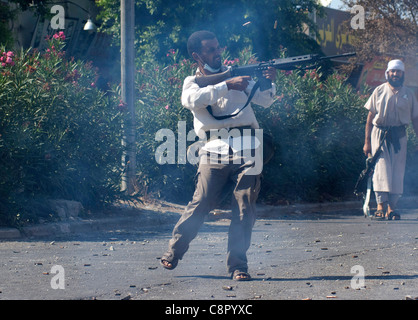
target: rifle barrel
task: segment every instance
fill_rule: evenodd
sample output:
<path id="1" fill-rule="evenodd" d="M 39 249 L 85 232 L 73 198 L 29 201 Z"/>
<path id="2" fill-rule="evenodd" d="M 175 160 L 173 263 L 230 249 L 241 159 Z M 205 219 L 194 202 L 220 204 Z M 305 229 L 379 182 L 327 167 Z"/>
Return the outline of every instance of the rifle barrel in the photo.
<path id="1" fill-rule="evenodd" d="M 340 54 L 336 55 L 328 56 L 324 56 L 319 58 L 320 60 L 331 59 L 342 57 L 346 57 L 355 56 L 356 54 L 356 52 L 351 52 L 349 53 Z"/>

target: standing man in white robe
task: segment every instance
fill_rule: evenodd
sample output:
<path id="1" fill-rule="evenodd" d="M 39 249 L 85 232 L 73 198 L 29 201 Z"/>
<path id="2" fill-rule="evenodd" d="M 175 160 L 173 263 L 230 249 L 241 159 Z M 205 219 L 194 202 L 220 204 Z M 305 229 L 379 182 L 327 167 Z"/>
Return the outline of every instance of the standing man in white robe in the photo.
<path id="1" fill-rule="evenodd" d="M 382 146 L 382 152 L 376 164 L 373 176 L 373 188 L 375 193 L 377 204 L 377 210 L 374 216 L 375 219 L 383 219 L 396 220 L 400 219 L 400 215 L 395 211 L 397 203 L 403 192 L 403 183 L 405 171 L 407 148 L 407 144 L 406 127 L 412 122 L 415 133 L 418 134 L 418 103 L 416 97 L 412 91 L 403 86 L 405 70 L 404 63 L 400 60 L 393 60 L 388 63 L 386 74 L 387 82 L 377 87 L 374 91 L 365 105 L 365 108 L 369 110 L 366 126 L 365 135 L 365 143 L 363 149 L 365 155 L 375 154 L 386 131 L 387 131 L 386 138 Z"/>

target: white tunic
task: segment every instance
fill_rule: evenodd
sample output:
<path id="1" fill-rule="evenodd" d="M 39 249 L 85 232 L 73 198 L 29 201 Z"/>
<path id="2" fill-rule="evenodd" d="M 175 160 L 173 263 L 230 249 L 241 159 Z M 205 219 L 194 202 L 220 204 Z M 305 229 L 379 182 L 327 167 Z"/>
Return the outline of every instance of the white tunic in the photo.
<path id="1" fill-rule="evenodd" d="M 380 137 L 383 132 L 376 126 L 381 126 L 385 127 L 394 126 L 409 125 L 412 119 L 418 118 L 418 105 L 417 100 L 413 92 L 407 88 L 403 86 L 396 94 L 391 88 L 388 83 L 384 83 L 375 89 L 364 107 L 376 115 L 373 120 L 373 128 L 371 136 L 372 154 L 375 154 L 379 145 Z M 407 146 L 407 137 L 405 136 L 400 139 L 400 150 L 396 154 L 392 145 L 388 146 L 386 142 L 382 145 L 382 152 L 380 157 L 376 164 L 373 177 L 373 185 L 374 191 L 394 193 L 395 194 L 403 194 L 403 182 L 405 170 Z"/>

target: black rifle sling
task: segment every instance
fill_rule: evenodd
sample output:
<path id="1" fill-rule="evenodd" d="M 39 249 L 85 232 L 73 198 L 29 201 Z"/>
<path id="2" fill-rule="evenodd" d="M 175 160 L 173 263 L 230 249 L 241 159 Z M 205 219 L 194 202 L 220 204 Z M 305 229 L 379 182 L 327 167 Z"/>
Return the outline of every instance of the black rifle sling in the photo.
<path id="1" fill-rule="evenodd" d="M 254 95 L 256 91 L 259 87 L 260 86 L 259 82 L 257 82 L 252 89 L 249 96 L 248 97 L 247 101 L 243 107 L 239 110 L 233 114 L 229 115 L 219 116 L 215 116 L 213 113 L 211 105 L 209 105 L 207 106 L 207 110 L 211 116 L 215 118 L 217 120 L 222 120 L 230 118 L 238 115 L 242 110 L 248 106 Z"/>

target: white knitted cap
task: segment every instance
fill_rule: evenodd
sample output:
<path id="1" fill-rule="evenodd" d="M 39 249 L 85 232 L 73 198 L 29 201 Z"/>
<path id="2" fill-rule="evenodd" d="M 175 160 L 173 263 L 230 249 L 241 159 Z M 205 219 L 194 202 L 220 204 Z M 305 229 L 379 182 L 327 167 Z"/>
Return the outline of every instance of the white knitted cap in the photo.
<path id="1" fill-rule="evenodd" d="M 387 74 L 389 70 L 400 70 L 404 72 L 405 71 L 405 67 L 403 62 L 401 60 L 395 59 L 397 60 L 393 60 L 389 61 L 385 75 L 387 80 L 388 78 Z"/>

